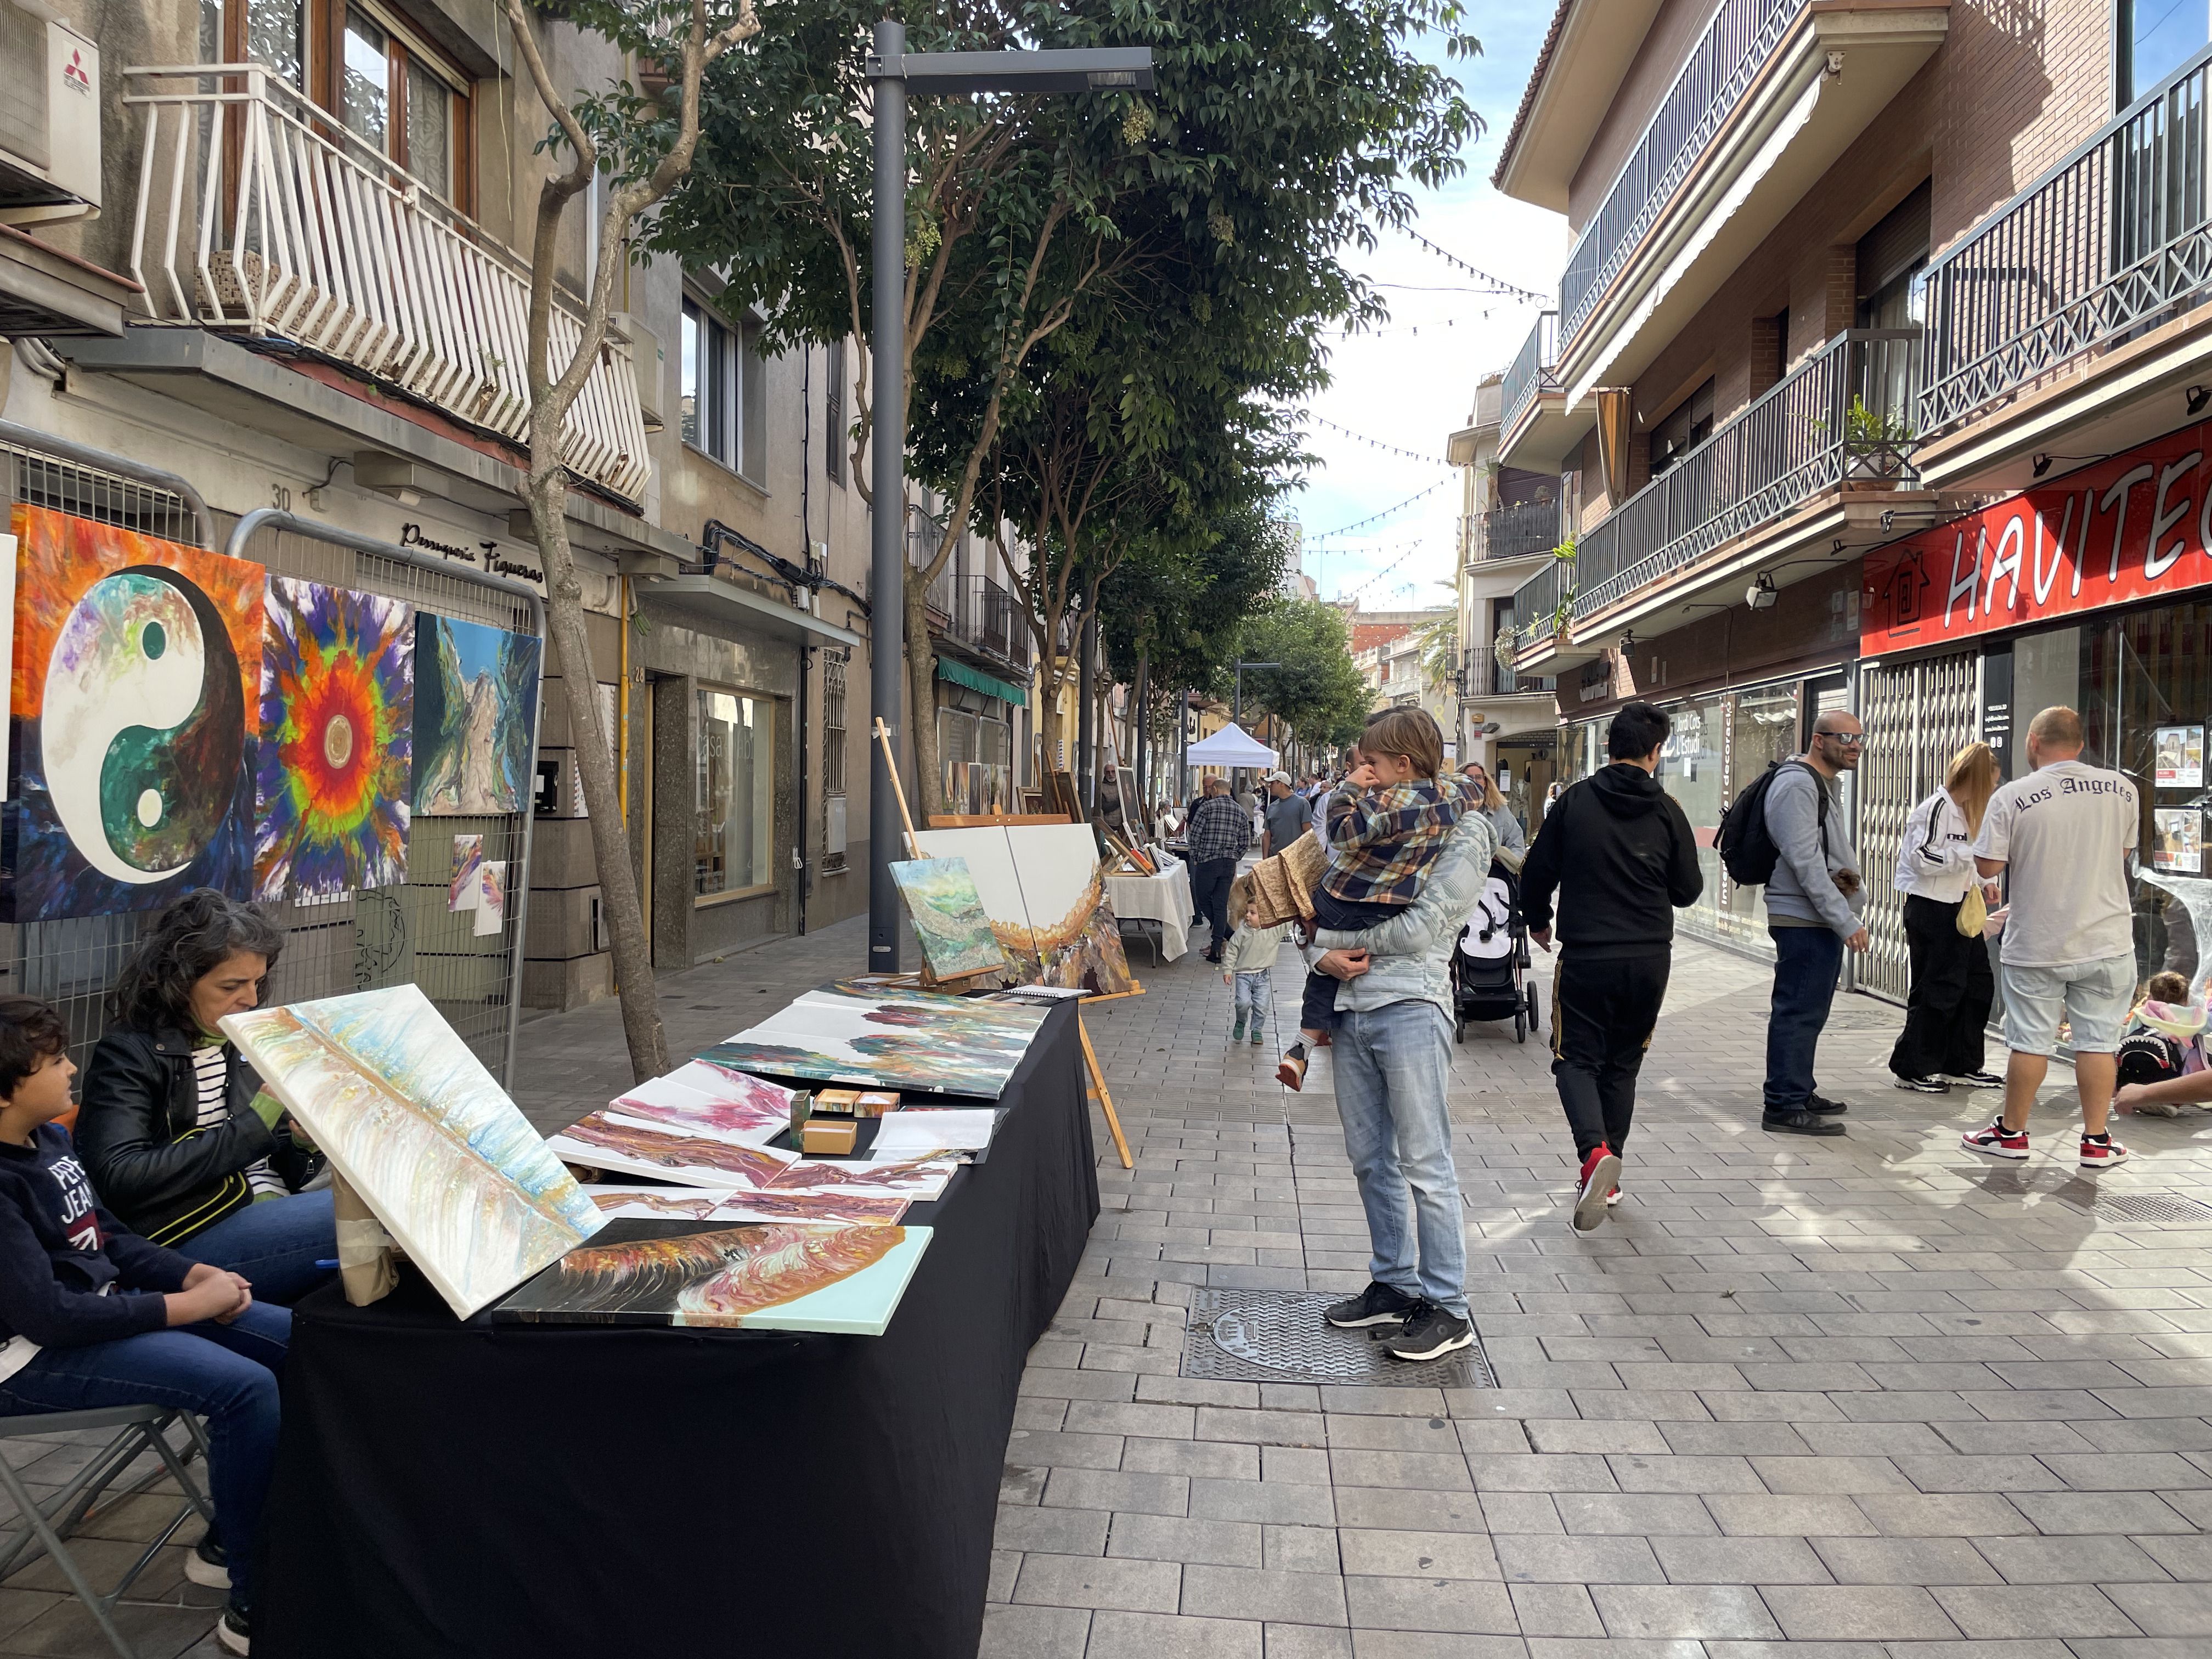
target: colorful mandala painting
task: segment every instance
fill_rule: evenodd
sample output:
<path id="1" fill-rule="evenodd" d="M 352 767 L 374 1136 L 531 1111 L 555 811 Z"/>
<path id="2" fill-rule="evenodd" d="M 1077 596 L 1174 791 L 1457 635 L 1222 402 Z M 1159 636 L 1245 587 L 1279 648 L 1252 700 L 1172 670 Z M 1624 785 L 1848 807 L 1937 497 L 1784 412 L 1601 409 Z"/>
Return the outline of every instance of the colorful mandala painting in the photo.
<path id="1" fill-rule="evenodd" d="M 254 888 L 263 900 L 330 898 L 352 890 L 396 884 L 405 880 L 412 775 L 414 613 L 402 602 L 303 580 L 272 576 L 268 582 L 266 635 L 262 682 Z"/>

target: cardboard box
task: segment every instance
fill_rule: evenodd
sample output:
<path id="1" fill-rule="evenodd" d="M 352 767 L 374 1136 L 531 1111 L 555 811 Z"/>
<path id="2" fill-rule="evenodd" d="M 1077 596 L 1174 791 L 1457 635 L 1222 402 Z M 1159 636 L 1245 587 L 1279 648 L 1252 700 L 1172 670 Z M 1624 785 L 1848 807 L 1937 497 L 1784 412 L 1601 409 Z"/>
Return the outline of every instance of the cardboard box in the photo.
<path id="1" fill-rule="evenodd" d="M 816 1091 L 813 1103 L 813 1111 L 817 1114 L 854 1115 L 861 1096 L 861 1091 L 852 1089 L 828 1089 Z"/>
<path id="2" fill-rule="evenodd" d="M 809 1154 L 848 1155 L 854 1152 L 857 1145 L 858 1125 L 853 1119 L 828 1119 L 817 1117 L 809 1119 L 801 1129 L 801 1151 Z"/>
<path id="3" fill-rule="evenodd" d="M 885 1114 L 900 1110 L 902 1096 L 896 1091 L 874 1091 L 860 1092 L 854 1110 L 857 1117 L 866 1118 L 879 1117 Z"/>

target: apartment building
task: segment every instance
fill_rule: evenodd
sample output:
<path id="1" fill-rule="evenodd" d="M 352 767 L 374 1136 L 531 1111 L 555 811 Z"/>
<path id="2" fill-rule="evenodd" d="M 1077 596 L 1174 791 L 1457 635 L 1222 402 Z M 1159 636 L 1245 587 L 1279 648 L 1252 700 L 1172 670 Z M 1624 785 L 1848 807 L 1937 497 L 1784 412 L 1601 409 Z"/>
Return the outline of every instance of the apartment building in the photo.
<path id="1" fill-rule="evenodd" d="M 1876 0 L 1565 0 L 1556 13 L 1495 175 L 1507 194 L 1565 213 L 1575 236 L 1555 309 L 1541 317 L 1502 386 L 1501 463 L 1557 478 L 1574 545 L 1516 594 L 1516 668 L 1558 675 L 1563 772 L 1597 763 L 1603 719 L 1626 696 L 1650 696 L 1677 715 L 1665 775 L 1702 832 L 1770 759 L 1795 750 L 1824 706 L 1855 706 L 1872 736 L 1854 791 L 1876 940 L 1861 981 L 1901 992 L 1906 962 L 1888 871 L 1906 813 L 1963 743 L 1985 736 L 2015 769 L 2014 712 L 2070 702 L 2090 717 L 2092 756 L 2138 776 L 2145 800 L 2139 932 L 2145 965 L 2197 968 L 2202 730 L 2209 708 L 2204 409 L 2212 398 L 2212 234 L 2204 201 L 2205 81 L 2212 42 L 2202 9 L 2057 3 L 2030 11 Z M 1731 890 L 1710 849 L 1698 931 L 1765 949 L 1758 892 Z"/>
<path id="2" fill-rule="evenodd" d="M 527 627 L 528 606 L 486 594 L 486 574 L 544 591 L 523 495 L 525 264 L 549 125 L 493 0 L 144 0 L 126 9 L 0 0 L 0 57 L 21 96 L 0 118 L 0 441 L 18 499 L 233 552 L 282 573 L 406 596 L 425 608 Z M 592 680 L 547 655 L 526 890 L 482 953 L 524 962 L 501 1000 L 562 1008 L 612 991 L 569 709 L 592 695 L 608 719 L 658 965 L 678 968 L 750 940 L 864 909 L 866 848 L 866 509 L 852 489 L 843 350 L 763 357 L 754 318 L 723 307 L 714 277 L 660 257 L 626 269 L 612 330 L 569 422 L 568 519 L 590 617 Z M 401 978 L 442 908 L 446 860 L 434 836 L 418 832 L 407 888 L 285 918 L 336 986 Z M 538 13 L 538 40 L 557 83 L 588 88 L 635 73 L 606 42 Z M 574 338 L 580 280 L 596 254 L 595 189 L 567 224 L 554 339 Z M 520 819 L 500 830 L 520 857 Z"/>

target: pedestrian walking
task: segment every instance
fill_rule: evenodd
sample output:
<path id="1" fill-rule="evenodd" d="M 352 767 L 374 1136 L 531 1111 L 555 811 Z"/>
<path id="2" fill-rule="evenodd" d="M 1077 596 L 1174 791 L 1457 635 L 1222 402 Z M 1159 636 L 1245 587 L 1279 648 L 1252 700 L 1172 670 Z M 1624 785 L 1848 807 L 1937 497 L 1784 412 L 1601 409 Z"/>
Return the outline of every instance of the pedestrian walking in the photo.
<path id="1" fill-rule="evenodd" d="M 1942 786 L 1914 807 L 1904 829 L 1893 885 L 1904 896 L 1903 921 L 1910 957 L 1911 977 L 1905 1020 L 1889 1059 L 1898 1088 L 1940 1095 L 1955 1083 L 1972 1087 L 2002 1087 L 2003 1079 L 1985 1071 L 1985 1030 L 1995 994 L 1995 981 L 1981 922 L 1984 907 L 1967 903 L 1978 889 L 1985 904 L 1997 897 L 1995 884 L 1984 884 L 1975 868 L 1972 846 L 2002 773 L 1989 745 L 1977 741 L 1961 749 L 1948 767 Z"/>
<path id="2" fill-rule="evenodd" d="M 1311 806 L 1294 791 L 1289 773 L 1279 770 L 1269 774 L 1265 782 L 1268 799 L 1263 810 L 1264 836 L 1263 854 L 1272 856 L 1281 853 L 1306 832 L 1311 816 Z"/>
<path id="3" fill-rule="evenodd" d="M 1461 769 L 1463 775 L 1476 785 L 1481 797 L 1479 809 L 1488 817 L 1498 836 L 1500 853 L 1524 855 L 1529 844 L 1524 829 L 1486 767 L 1479 761 L 1469 761 Z"/>
<path id="4" fill-rule="evenodd" d="M 1251 820 L 1230 796 L 1225 781 L 1216 777 L 1207 779 L 1193 810 L 1188 839 L 1194 899 L 1211 929 L 1211 941 L 1202 957 L 1217 964 L 1232 929 L 1227 914 L 1227 896 L 1238 862 L 1252 844 Z"/>
<path id="5" fill-rule="evenodd" d="M 2141 807 L 2136 786 L 2122 774 L 2089 766 L 2080 759 L 2085 738 L 2080 714 L 2063 706 L 2041 710 L 2029 725 L 2025 744 L 2033 772 L 1996 790 L 1972 850 L 1983 877 L 2008 873 L 2008 899 L 2000 958 L 2008 1057 L 2003 1110 L 1990 1124 L 1961 1137 L 1969 1150 L 2018 1160 L 2029 1156 L 2027 1119 L 2054 1050 L 2062 1016 L 2069 1024 L 2083 1125 L 2078 1150 L 2081 1167 L 2097 1170 L 2126 1161 L 2129 1152 L 2109 1135 L 2108 1117 L 2115 1091 L 2118 1049 L 2135 990 L 2135 957 L 2125 856 L 2137 846 Z"/>
<path id="6" fill-rule="evenodd" d="M 1695 902 L 1704 886 L 1693 832 L 1680 805 L 1659 784 L 1656 771 L 1672 721 L 1647 702 L 1624 704 L 1607 731 L 1609 764 L 1565 791 L 1547 815 L 1522 866 L 1521 902 L 1531 938 L 1547 952 L 1553 945 L 1556 892 L 1560 962 L 1553 980 L 1553 1073 L 1575 1146 L 1579 1174 L 1569 1218 L 1574 1231 L 1591 1231 L 1618 1198 L 1621 1159 L 1632 1124 L 1638 1077 L 1661 1010 L 1670 974 L 1674 909 Z"/>
<path id="7" fill-rule="evenodd" d="M 1252 1047 L 1261 1047 L 1273 1013 L 1272 973 L 1282 944 L 1291 931 L 1287 921 L 1263 927 L 1251 891 L 1249 875 L 1237 877 L 1231 885 L 1230 910 L 1239 924 L 1221 956 L 1224 982 L 1233 987 L 1232 1045 L 1248 1040 Z"/>
<path id="8" fill-rule="evenodd" d="M 1495 847 L 1495 831 L 1480 813 L 1462 816 L 1413 902 L 1398 915 L 1359 932 L 1317 931 L 1316 969 L 1340 981 L 1332 1054 L 1337 1107 L 1370 1238 L 1370 1283 L 1362 1293 L 1328 1306 L 1324 1317 L 1340 1329 L 1399 1325 L 1382 1346 L 1392 1358 L 1424 1361 L 1473 1344 L 1466 1295 L 1464 1225 L 1446 1101 L 1454 1030 L 1449 960 L 1466 917 L 1480 898 Z"/>
<path id="9" fill-rule="evenodd" d="M 1845 1104 L 1819 1095 L 1814 1070 L 1818 1042 L 1831 1012 L 1845 950 L 1864 951 L 1869 939 L 1859 915 L 1866 897 L 1856 858 L 1840 807 L 1838 779 L 1858 765 L 1865 740 L 1860 721 L 1847 711 L 1833 710 L 1819 716 L 1808 750 L 1770 770 L 1761 808 L 1777 858 L 1764 897 L 1777 958 L 1769 1021 L 1762 1127 L 1768 1132 L 1820 1135 L 1842 1135 Z"/>

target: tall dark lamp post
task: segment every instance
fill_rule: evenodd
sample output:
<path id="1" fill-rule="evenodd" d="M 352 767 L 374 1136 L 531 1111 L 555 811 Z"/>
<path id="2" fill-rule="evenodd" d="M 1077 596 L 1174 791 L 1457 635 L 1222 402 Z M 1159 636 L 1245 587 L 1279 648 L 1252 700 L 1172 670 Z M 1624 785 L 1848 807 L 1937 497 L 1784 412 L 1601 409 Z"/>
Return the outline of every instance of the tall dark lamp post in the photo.
<path id="1" fill-rule="evenodd" d="M 902 349 L 906 185 L 905 122 L 908 91 L 944 94 L 1075 92 L 1093 89 L 1150 90 L 1154 85 L 1150 48 L 906 53 L 903 25 L 884 19 L 877 22 L 866 72 L 873 88 L 872 240 L 875 423 L 872 437 L 871 684 L 873 715 L 895 738 L 901 730 L 906 641 L 902 639 L 904 456 L 907 430 L 907 398 Z M 900 902 L 887 866 L 902 849 L 902 828 L 891 784 L 890 763 L 882 742 L 872 742 L 870 937 L 868 969 L 878 973 L 898 971 Z"/>

